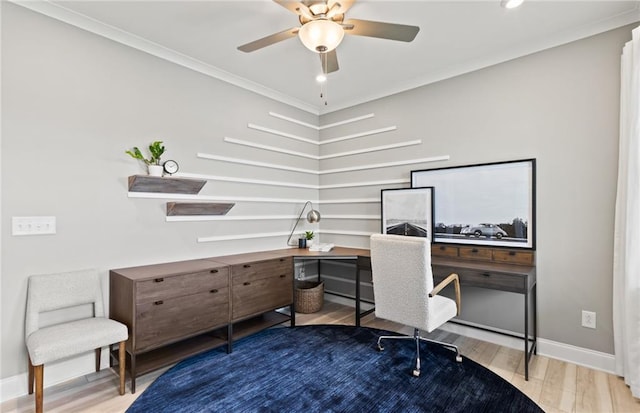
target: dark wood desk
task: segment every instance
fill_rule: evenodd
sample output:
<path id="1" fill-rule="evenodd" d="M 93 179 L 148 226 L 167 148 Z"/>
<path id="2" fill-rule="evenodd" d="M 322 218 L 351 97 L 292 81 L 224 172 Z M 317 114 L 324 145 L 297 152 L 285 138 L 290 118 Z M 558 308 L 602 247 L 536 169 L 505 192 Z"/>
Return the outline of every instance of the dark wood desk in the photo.
<path id="1" fill-rule="evenodd" d="M 313 252 L 306 249 L 291 248 L 206 258 L 186 261 L 110 270 L 110 317 L 125 323 L 129 327 L 130 335 L 126 348 L 134 393 L 136 376 L 176 362 L 189 356 L 226 344 L 230 353 L 233 341 L 269 327 L 289 320 L 295 326 L 294 287 L 294 259 L 353 260 L 356 267 L 355 308 L 355 325 L 359 326 L 362 317 L 374 310 L 361 311 L 361 271 L 371 271 L 370 251 L 366 249 L 336 247 L 330 252 Z M 442 247 L 434 245 L 432 249 L 432 266 L 436 283 L 451 272 L 459 273 L 461 284 L 525 294 L 525 379 L 528 379 L 528 367 L 531 354 L 535 353 L 537 339 L 536 318 L 536 277 L 532 252 L 495 251 L 485 248 Z M 290 318 L 274 310 L 290 305 Z M 533 317 L 533 334 L 530 339 L 528 315 L 531 310 Z"/>

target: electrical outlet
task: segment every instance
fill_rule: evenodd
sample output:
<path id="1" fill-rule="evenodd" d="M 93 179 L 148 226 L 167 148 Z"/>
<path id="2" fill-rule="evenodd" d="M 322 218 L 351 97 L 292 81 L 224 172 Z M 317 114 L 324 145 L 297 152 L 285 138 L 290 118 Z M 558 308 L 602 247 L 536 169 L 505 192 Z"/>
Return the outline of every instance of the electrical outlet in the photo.
<path id="1" fill-rule="evenodd" d="M 585 327 L 595 329 L 596 327 L 596 313 L 591 311 L 587 311 L 583 310 L 582 313 L 582 326 Z"/>

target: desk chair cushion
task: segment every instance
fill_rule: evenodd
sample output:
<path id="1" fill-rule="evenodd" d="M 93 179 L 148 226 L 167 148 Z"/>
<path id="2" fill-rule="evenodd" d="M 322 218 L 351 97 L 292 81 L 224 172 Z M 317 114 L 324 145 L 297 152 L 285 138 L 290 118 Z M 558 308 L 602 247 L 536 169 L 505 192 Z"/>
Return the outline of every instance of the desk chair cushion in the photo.
<path id="1" fill-rule="evenodd" d="M 102 317 L 97 317 L 78 320 L 61 324 L 45 327 L 36 331 L 27 337 L 27 346 L 32 364 L 39 365 L 96 349 L 109 344 L 128 340 L 128 330 L 124 324 Z"/>
<path id="2" fill-rule="evenodd" d="M 371 240 L 372 274 L 373 274 L 375 311 L 377 317 L 422 329 L 431 332 L 457 315 L 457 308 L 454 300 L 438 295 L 432 297 L 428 296 L 434 287 L 433 276 L 431 266 L 430 242 L 427 238 L 380 234 L 373 234 Z"/>

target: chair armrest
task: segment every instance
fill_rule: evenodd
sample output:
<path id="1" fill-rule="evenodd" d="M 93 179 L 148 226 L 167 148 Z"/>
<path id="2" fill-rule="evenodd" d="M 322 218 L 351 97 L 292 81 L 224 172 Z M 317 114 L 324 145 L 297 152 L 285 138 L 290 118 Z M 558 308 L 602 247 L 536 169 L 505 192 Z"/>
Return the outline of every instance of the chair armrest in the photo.
<path id="1" fill-rule="evenodd" d="M 457 309 L 457 315 L 460 315 L 461 304 L 460 291 L 459 277 L 457 273 L 452 273 L 448 276 L 437 285 L 434 288 L 428 295 L 432 297 L 438 294 L 445 287 L 452 282 L 454 282 L 455 296 L 456 305 Z"/>

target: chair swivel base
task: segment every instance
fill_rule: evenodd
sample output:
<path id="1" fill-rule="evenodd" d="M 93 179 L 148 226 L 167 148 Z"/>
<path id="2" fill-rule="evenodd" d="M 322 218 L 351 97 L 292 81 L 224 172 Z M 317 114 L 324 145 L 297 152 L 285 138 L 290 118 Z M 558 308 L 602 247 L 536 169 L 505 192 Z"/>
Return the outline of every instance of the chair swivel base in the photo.
<path id="1" fill-rule="evenodd" d="M 412 371 L 412 375 L 416 377 L 420 377 L 420 350 L 419 345 L 420 341 L 428 342 L 438 344 L 450 349 L 450 350 L 455 351 L 456 355 L 455 358 L 456 362 L 462 362 L 462 357 L 460 354 L 458 347 L 452 344 L 429 339 L 420 336 L 419 328 L 414 328 L 414 336 L 381 336 L 378 338 L 377 345 L 379 351 L 385 350 L 381 343 L 382 339 L 409 340 L 414 340 L 416 344 L 416 354 L 415 367 Z"/>

